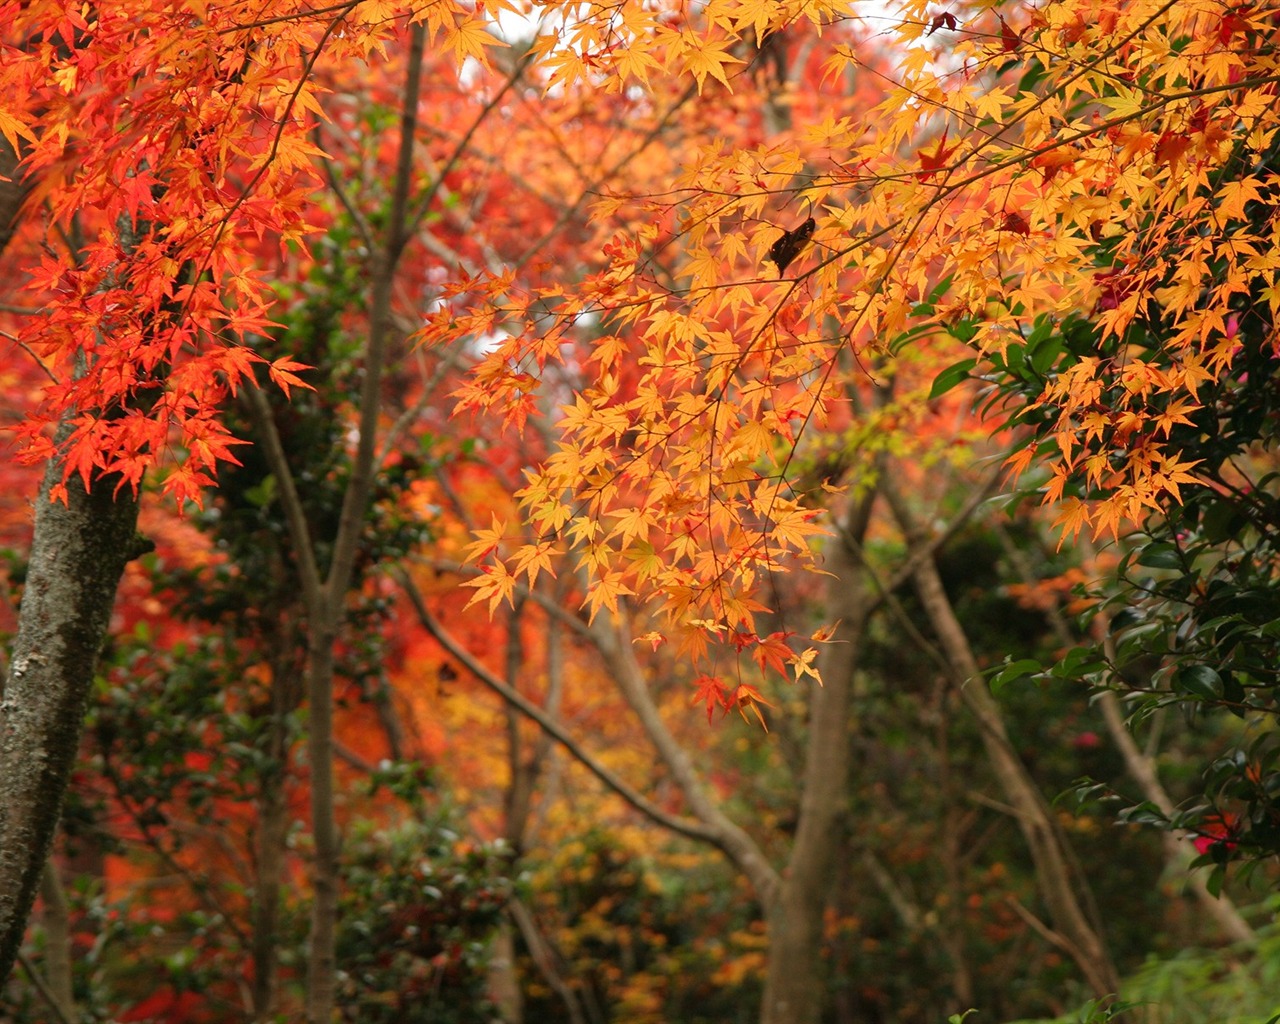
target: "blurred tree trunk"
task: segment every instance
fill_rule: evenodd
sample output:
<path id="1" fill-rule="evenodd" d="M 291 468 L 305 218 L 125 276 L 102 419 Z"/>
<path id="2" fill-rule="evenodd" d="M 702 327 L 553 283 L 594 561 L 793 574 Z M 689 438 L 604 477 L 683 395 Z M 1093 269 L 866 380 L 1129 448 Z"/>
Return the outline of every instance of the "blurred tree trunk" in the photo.
<path id="1" fill-rule="evenodd" d="M 1184 837 L 1168 831 L 1161 831 L 1161 838 L 1168 870 L 1183 874 L 1191 891 L 1205 913 L 1215 920 L 1224 935 L 1235 942 L 1253 942 L 1258 937 L 1229 896 L 1223 893 L 1216 896 L 1209 891 L 1204 874 L 1188 870 L 1195 855 Z M 1161 782 L 1154 758 L 1141 750 L 1125 723 L 1123 708 L 1114 691 L 1103 691 L 1098 696 L 1098 703 L 1108 732 L 1122 756 L 1128 773 L 1140 787 L 1143 797 L 1170 817 L 1174 811 L 1174 804 Z M 1006 530 L 1000 529 L 999 534 L 1007 555 L 1027 586 L 1036 584 L 1035 575 L 1023 551 L 1016 546 Z M 1082 639 L 1070 627 L 1060 608 L 1054 603 L 1045 612 L 1060 644 L 1065 648 L 1079 644 Z M 1092 621 L 1095 634 L 1113 663 L 1117 659 L 1113 644 L 1110 639 L 1109 616 L 1103 608 Z M 1081 545 L 1087 563 L 1096 560 L 1097 554 L 1091 542 L 1085 538 Z"/>
<path id="2" fill-rule="evenodd" d="M 299 704 L 298 652 L 287 642 L 292 630 L 280 629 L 274 639 L 276 649 L 271 653 L 270 719 L 267 731 L 267 767 L 262 774 L 258 796 L 258 820 L 254 848 L 254 889 L 252 905 L 251 955 L 254 969 L 251 994 L 254 1019 L 264 1023 L 275 1018 L 279 986 L 280 908 L 283 889 L 289 821 L 289 812 L 286 791 L 292 745 L 289 736 L 289 718 Z"/>
<path id="3" fill-rule="evenodd" d="M 74 1002 L 70 919 L 65 894 L 55 859 L 47 859 L 42 873 L 40 893 L 42 904 L 41 922 L 44 930 L 44 971 L 50 993 L 56 1002 L 60 1014 L 68 1022 L 78 1017 Z"/>
<path id="4" fill-rule="evenodd" d="M 780 887 L 767 908 L 769 935 L 766 983 L 761 1016 L 762 1024 L 817 1024 L 827 1001 L 822 957 L 823 927 L 834 861 L 844 842 L 843 824 L 847 808 L 850 747 L 847 734 L 860 644 L 868 610 L 861 574 L 860 552 L 873 501 L 874 494 L 848 509 L 824 568 L 832 574 L 827 586 L 827 614 L 838 626 L 821 659 L 822 684 L 811 687 L 809 731 L 797 834 Z"/>
<path id="5" fill-rule="evenodd" d="M 20 209 L 30 188 L 30 184 L 18 169 L 18 154 L 4 137 L 0 137 L 0 254 L 4 251 L 17 226 Z"/>

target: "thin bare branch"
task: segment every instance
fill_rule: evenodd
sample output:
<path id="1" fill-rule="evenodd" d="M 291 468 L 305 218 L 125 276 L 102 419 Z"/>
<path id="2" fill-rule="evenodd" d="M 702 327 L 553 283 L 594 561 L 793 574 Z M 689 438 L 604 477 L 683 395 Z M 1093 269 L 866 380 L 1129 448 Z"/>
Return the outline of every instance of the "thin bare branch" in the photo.
<path id="1" fill-rule="evenodd" d="M 658 824 L 679 834 L 721 848 L 720 837 L 711 829 L 700 822 L 671 815 L 650 801 L 598 761 L 554 719 L 492 672 L 468 651 L 440 624 L 427 607 L 420 591 L 408 574 L 401 572 L 398 579 L 414 607 L 419 622 L 441 645 L 453 657 L 483 684 L 533 721 L 612 791 L 635 809 Z"/>

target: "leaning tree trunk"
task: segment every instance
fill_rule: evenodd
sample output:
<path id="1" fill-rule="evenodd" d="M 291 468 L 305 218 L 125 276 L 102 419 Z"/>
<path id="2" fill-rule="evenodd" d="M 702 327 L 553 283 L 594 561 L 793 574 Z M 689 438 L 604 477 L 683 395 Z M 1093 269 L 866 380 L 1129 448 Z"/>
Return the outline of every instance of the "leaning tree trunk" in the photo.
<path id="1" fill-rule="evenodd" d="M 34 534 L 11 663 L 0 701 L 0 983 L 7 979 L 18 951 L 53 836 L 78 748 L 87 700 L 118 584 L 126 562 L 142 549 L 136 538 L 137 501 L 126 486 L 117 492 L 117 479 L 98 479 L 87 492 L 74 484 L 67 487 L 67 504 L 49 501 L 50 487 L 62 479 L 62 463 L 51 461 L 37 501 Z"/>
<path id="2" fill-rule="evenodd" d="M 1101 1000 L 1118 992 L 1119 978 L 1097 922 L 1090 920 L 1086 880 L 1073 865 L 1073 858 L 1052 811 L 1011 742 L 999 705 L 990 690 L 943 586 L 932 554 L 917 561 L 912 575 L 921 604 L 952 672 L 962 700 L 976 719 L 992 770 L 1014 812 L 1034 864 L 1038 888 L 1051 916 L 1053 932 L 1040 925 L 1041 932 L 1074 960 L 1094 994 Z M 896 486 L 887 463 L 883 491 L 913 554 L 926 544 L 926 534 Z"/>

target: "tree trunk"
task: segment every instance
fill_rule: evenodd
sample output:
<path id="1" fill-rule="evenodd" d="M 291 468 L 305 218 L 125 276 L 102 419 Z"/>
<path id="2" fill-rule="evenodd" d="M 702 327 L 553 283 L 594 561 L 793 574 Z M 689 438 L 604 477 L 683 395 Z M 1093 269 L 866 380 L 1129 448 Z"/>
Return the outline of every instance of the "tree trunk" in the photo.
<path id="1" fill-rule="evenodd" d="M 115 479 L 97 479 L 87 492 L 74 481 L 67 487 L 67 504 L 49 501 L 50 488 L 63 479 L 61 462 L 50 462 L 36 505 L 34 534 L 13 654 L 0 705 L 0 982 L 9 977 L 58 820 L 71 769 L 77 755 L 86 704 L 120 578 L 127 561 L 142 549 L 135 535 L 138 504 L 127 487 L 117 492 Z"/>
<path id="2" fill-rule="evenodd" d="M 1169 869 L 1185 875 L 1187 884 L 1200 904 L 1201 910 L 1214 920 L 1225 935 L 1233 942 L 1249 943 L 1257 941 L 1257 934 L 1240 913 L 1233 901 L 1224 894 L 1216 896 L 1209 890 L 1204 874 L 1191 870 L 1189 865 L 1195 857 L 1194 848 L 1185 837 L 1168 831 L 1161 831 L 1161 839 Z M 1143 753 L 1126 725 L 1120 701 L 1112 691 L 1103 691 L 1097 697 L 1108 731 L 1124 759 L 1127 770 L 1139 785 L 1145 799 L 1156 805 L 1163 814 L 1171 817 L 1176 809 L 1160 780 L 1154 761 Z"/>
<path id="3" fill-rule="evenodd" d="M 58 869 L 53 859 L 47 859 L 41 878 L 42 923 L 45 939 L 44 971 L 50 992 L 56 1001 L 59 1012 L 66 1021 L 77 1019 L 74 996 L 69 910 Z"/>
<path id="4" fill-rule="evenodd" d="M 311 621 L 309 625 L 308 690 L 308 750 L 310 766 L 312 833 L 314 842 L 313 893 L 309 947 L 307 993 L 307 1019 L 310 1024 L 330 1024 L 335 1003 L 337 910 L 339 885 L 338 838 L 334 799 L 333 756 L 333 694 L 335 626 L 331 623 Z"/>
<path id="5" fill-rule="evenodd" d="M 852 540 L 860 544 L 870 512 L 871 500 L 867 499 L 849 513 L 824 568 L 833 575 L 827 585 L 829 616 L 838 622 L 835 633 L 821 660 L 822 685 L 812 687 L 807 755 L 797 834 L 782 883 L 773 899 L 767 903 L 769 938 L 766 984 L 761 1015 L 762 1024 L 817 1024 L 827 999 L 822 968 L 823 926 L 834 860 L 842 843 L 842 822 L 846 809 L 849 768 L 848 730 L 858 652 L 866 616 L 864 594 L 860 581 L 860 560 Z"/>
<path id="6" fill-rule="evenodd" d="M 294 652 L 287 647 L 289 631 L 286 627 L 277 637 L 277 648 L 271 660 L 270 721 L 268 732 L 268 768 L 263 772 L 258 799 L 259 816 L 255 840 L 254 887 L 252 910 L 252 957 L 253 963 L 252 1002 L 255 1021 L 266 1022 L 274 1018 L 278 996 L 281 894 L 284 882 L 286 850 L 290 818 L 286 787 L 289 777 L 290 754 L 289 717 L 298 705 L 298 685 Z"/>

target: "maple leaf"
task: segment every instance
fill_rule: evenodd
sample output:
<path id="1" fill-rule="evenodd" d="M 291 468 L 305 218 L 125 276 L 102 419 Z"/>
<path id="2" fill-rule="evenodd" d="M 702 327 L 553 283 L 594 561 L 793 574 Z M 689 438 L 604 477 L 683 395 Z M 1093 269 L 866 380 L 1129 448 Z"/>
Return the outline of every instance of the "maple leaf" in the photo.
<path id="1" fill-rule="evenodd" d="M 554 578 L 556 574 L 552 557 L 555 552 L 555 544 L 544 542 L 533 545 L 525 545 L 516 551 L 513 557 L 514 574 L 517 578 L 523 571 L 527 575 L 528 583 L 531 588 L 539 572 L 545 572 Z"/>
<path id="2" fill-rule="evenodd" d="M 1002 15 L 998 15 L 1001 31 L 1001 48 L 1004 53 L 1012 52 L 1020 46 L 1022 41 L 1021 36 L 1012 29 L 1007 23 Z"/>
<path id="3" fill-rule="evenodd" d="M 510 45 L 493 35 L 487 22 L 474 18 L 466 18 L 448 35 L 449 43 L 453 51 L 455 61 L 461 66 L 468 56 L 487 66 L 489 61 L 487 47 L 505 47 Z"/>
<path id="4" fill-rule="evenodd" d="M 695 78 L 699 95 L 702 94 L 705 80 L 708 75 L 719 81 L 728 88 L 730 84 L 725 69 L 728 65 L 745 63 L 741 58 L 736 57 L 701 37 L 683 37 L 683 57 L 685 67 Z"/>
<path id="5" fill-rule="evenodd" d="M 934 32 L 944 28 L 953 31 L 957 29 L 957 20 L 954 14 L 950 12 L 940 12 L 934 16 L 930 23 L 930 26 L 926 36 L 931 36 Z"/>
<path id="6" fill-rule="evenodd" d="M 468 561 L 481 561 L 498 550 L 502 543 L 506 532 L 506 524 L 498 519 L 497 515 L 493 514 L 491 520 L 491 526 L 488 530 L 480 529 L 474 531 L 475 540 L 464 548 L 465 556 Z"/>
<path id="7" fill-rule="evenodd" d="M 714 712 L 718 708 L 725 712 L 732 705 L 727 695 L 728 691 L 723 682 L 715 676 L 704 674 L 694 681 L 695 692 L 691 702 L 695 705 L 702 704 L 706 707 L 708 724 L 712 723 Z"/>
<path id="8" fill-rule="evenodd" d="M 767 671 L 772 669 L 780 674 L 786 675 L 787 666 L 794 655 L 788 642 L 794 634 L 787 632 L 777 631 L 760 640 L 752 650 L 751 657 L 762 670 Z"/>
<path id="9" fill-rule="evenodd" d="M 1006 211 L 1003 216 L 1000 228 L 1000 230 L 1026 236 L 1030 231 L 1030 226 L 1024 217 L 1019 213 L 1015 211 Z"/>
<path id="10" fill-rule="evenodd" d="M 0 105 L 0 134 L 3 134 L 10 147 L 15 152 L 20 152 L 20 137 L 35 142 L 35 136 L 26 122 L 15 116 L 10 112 Z"/>
<path id="11" fill-rule="evenodd" d="M 732 695 L 732 699 L 744 721 L 749 721 L 748 712 L 752 713 L 766 733 L 770 730 L 761 710 L 761 706 L 773 708 L 772 704 L 765 700 L 757 688 L 751 684 L 740 683 L 735 688 Z"/>
<path id="12" fill-rule="evenodd" d="M 484 601 L 488 602 L 488 611 L 491 616 L 496 612 L 497 608 L 504 600 L 513 605 L 517 578 L 511 575 L 501 561 L 481 567 L 481 576 L 463 582 L 461 586 L 475 588 L 476 592 L 468 602 L 466 607 Z"/>
<path id="13" fill-rule="evenodd" d="M 295 361 L 288 357 L 281 357 L 269 363 L 268 370 L 270 378 L 284 393 L 287 398 L 291 397 L 290 386 L 295 386 L 314 391 L 314 387 L 297 376 L 293 371 L 310 370 L 315 368 L 306 364 Z"/>
<path id="14" fill-rule="evenodd" d="M 602 607 L 606 608 L 612 613 L 616 615 L 618 611 L 618 600 L 623 596 L 634 595 L 635 591 L 625 583 L 626 575 L 622 570 L 606 570 L 594 581 L 583 601 L 583 605 L 588 608 L 588 621 L 592 623 Z"/>
<path id="15" fill-rule="evenodd" d="M 944 170 L 947 166 L 947 161 L 956 151 L 960 145 L 959 141 L 947 149 L 946 144 L 949 128 L 945 128 L 937 142 L 932 153 L 920 150 L 918 154 L 922 170 L 915 173 L 915 177 L 921 181 L 929 181 L 935 173 Z"/>
<path id="16" fill-rule="evenodd" d="M 806 676 L 811 676 L 820 686 L 822 682 L 821 675 L 815 663 L 818 651 L 814 648 L 808 648 L 793 655 L 789 662 L 794 673 L 794 681 L 798 682 Z"/>
<path id="17" fill-rule="evenodd" d="M 786 231 L 773 242 L 767 254 L 766 258 L 773 262 L 777 268 L 780 277 L 788 266 L 807 245 L 816 228 L 816 220 L 811 216 L 791 231 Z"/>

